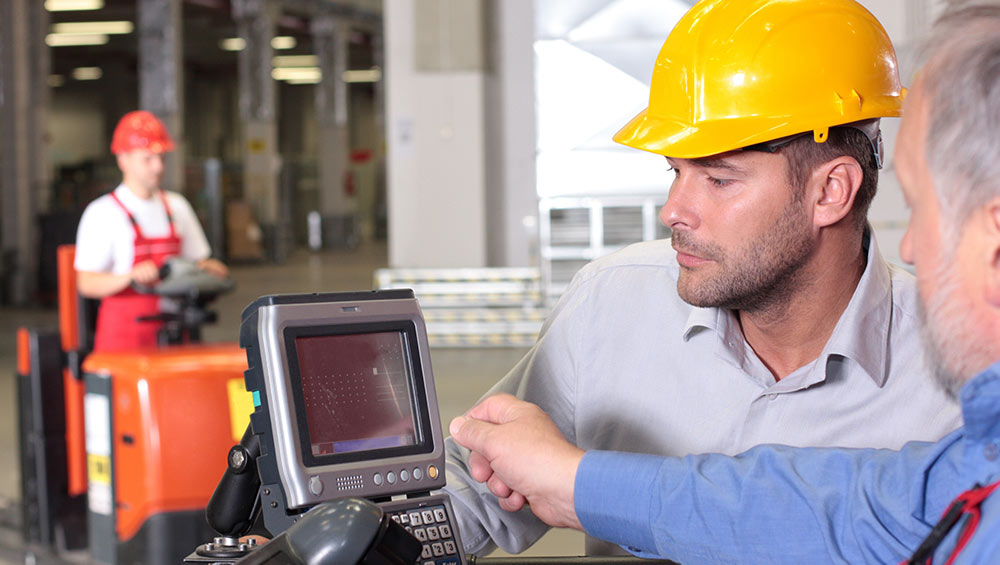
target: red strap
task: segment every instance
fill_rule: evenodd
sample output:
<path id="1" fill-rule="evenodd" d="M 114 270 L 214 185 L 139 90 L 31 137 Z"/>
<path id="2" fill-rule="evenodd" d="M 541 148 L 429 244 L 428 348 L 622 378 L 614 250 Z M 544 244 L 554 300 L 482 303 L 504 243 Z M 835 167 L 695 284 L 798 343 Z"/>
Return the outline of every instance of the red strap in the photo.
<path id="1" fill-rule="evenodd" d="M 161 199 L 163 205 L 165 210 L 170 231 L 169 233 L 169 237 L 173 238 L 177 237 L 176 234 L 174 223 L 172 219 L 172 214 L 168 204 L 166 196 L 165 191 L 161 190 L 159 192 Z"/>
<path id="2" fill-rule="evenodd" d="M 129 210 L 124 205 L 116 195 L 113 190 L 110 194 L 112 198 L 125 213 L 126 214 L 134 229 L 136 239 L 140 239 L 143 237 L 137 222 L 136 220 Z"/>
<path id="3" fill-rule="evenodd" d="M 136 238 L 140 239 L 144 239 L 139 227 L 138 223 L 132 214 L 116 195 L 113 190 L 110 194 L 114 201 L 118 204 L 128 217 L 134 229 Z M 159 191 L 160 198 L 165 210 L 170 231 L 168 236 L 172 238 L 177 237 L 171 211 L 166 198 L 165 191 Z"/>
<path id="4" fill-rule="evenodd" d="M 971 514 L 971 516 L 963 527 L 955 548 L 945 565 L 952 565 L 955 560 L 970 540 L 978 526 L 981 516 L 981 504 L 988 496 L 1000 486 L 1000 480 L 990 485 L 983 487 L 972 489 L 961 494 L 956 500 L 963 500 L 965 511 Z"/>

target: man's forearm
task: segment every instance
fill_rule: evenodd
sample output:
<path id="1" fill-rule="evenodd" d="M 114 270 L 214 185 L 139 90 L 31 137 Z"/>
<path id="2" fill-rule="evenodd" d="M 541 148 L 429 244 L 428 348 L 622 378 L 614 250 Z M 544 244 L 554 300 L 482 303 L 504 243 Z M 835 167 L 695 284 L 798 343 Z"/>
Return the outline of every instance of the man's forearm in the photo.
<path id="1" fill-rule="evenodd" d="M 781 446 L 759 446 L 734 458 L 711 453 L 675 459 L 641 454 L 590 451 L 578 467 L 574 505 L 586 533 L 619 544 L 642 556 L 666 558 L 681 562 L 854 563 L 893 563 L 904 559 L 919 543 L 943 511 L 948 497 L 928 497 L 924 482 L 929 465 L 941 457 L 948 440 L 935 444 L 912 442 L 901 451 L 818 448 L 798 449 Z M 954 464 L 940 465 L 938 481 L 947 484 L 959 483 Z M 947 457 L 960 456 L 960 450 L 953 450 Z"/>
<path id="2" fill-rule="evenodd" d="M 77 287 L 80 294 L 88 298 L 103 298 L 115 294 L 128 287 L 131 281 L 130 273 L 119 274 L 83 271 L 77 271 Z"/>

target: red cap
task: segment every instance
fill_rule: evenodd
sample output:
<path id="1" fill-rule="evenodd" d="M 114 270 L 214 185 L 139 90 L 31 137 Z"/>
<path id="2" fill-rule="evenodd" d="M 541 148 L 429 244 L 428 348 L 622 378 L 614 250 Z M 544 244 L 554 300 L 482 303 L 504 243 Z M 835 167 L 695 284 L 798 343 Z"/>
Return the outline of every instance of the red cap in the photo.
<path id="1" fill-rule="evenodd" d="M 123 116 L 115 128 L 111 145 L 111 152 L 116 155 L 128 152 L 135 149 L 146 149 L 155 153 L 162 153 L 175 150 L 175 146 L 164 124 L 154 115 L 147 111 L 132 111 Z"/>

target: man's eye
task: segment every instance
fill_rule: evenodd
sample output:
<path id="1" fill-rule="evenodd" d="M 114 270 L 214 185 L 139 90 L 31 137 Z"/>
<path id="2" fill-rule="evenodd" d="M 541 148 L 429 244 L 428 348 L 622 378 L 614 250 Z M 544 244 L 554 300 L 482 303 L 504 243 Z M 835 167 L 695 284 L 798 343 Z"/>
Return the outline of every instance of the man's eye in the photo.
<path id="1" fill-rule="evenodd" d="M 722 179 L 714 177 L 708 176 L 708 180 L 713 186 L 718 187 L 725 187 L 734 182 L 730 179 Z"/>

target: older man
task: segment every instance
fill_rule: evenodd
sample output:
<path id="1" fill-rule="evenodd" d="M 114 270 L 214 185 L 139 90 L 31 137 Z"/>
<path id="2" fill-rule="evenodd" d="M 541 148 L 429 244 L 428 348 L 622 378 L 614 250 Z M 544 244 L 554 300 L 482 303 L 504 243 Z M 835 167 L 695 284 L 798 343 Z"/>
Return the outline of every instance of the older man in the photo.
<path id="1" fill-rule="evenodd" d="M 916 284 L 911 274 L 884 262 L 866 219 L 882 159 L 879 118 L 898 116 L 903 99 L 893 48 L 881 24 L 855 0 L 704 0 L 694 5 L 666 39 L 653 73 L 649 105 L 614 137 L 621 143 L 663 156 L 676 173 L 660 218 L 672 230 L 672 239 L 641 243 L 589 264 L 578 274 L 554 310 L 534 348 L 494 389 L 540 405 L 577 447 L 677 456 L 711 452 L 737 454 L 763 442 L 789 445 L 898 448 L 911 439 L 935 441 L 959 425 L 958 408 L 942 391 L 919 385 L 929 373 L 920 343 Z M 528 512 L 509 514 L 470 475 L 468 455 L 452 442 L 448 452 L 448 482 L 467 552 L 486 553 L 496 544 L 510 552 L 522 551 L 548 529 Z M 588 554 L 614 550 L 588 539 Z"/>
<path id="2" fill-rule="evenodd" d="M 848 563 L 891 563 L 910 558 L 912 563 L 996 563 L 1000 556 L 1000 149 L 996 133 L 1000 128 L 1000 4 L 967 4 L 948 13 L 935 25 L 929 56 L 908 99 L 896 152 L 896 167 L 912 216 L 900 254 L 917 268 L 927 342 L 934 354 L 940 385 L 961 400 L 965 426 L 936 443 L 911 442 L 899 450 L 849 450 L 760 446 L 734 458 L 717 455 L 694 455 L 681 459 L 597 451 L 585 452 L 565 441 L 550 420 L 536 407 L 508 396 L 492 397 L 452 423 L 453 438 L 475 451 L 470 460 L 473 476 L 487 482 L 505 509 L 516 510 L 529 501 L 532 511 L 549 524 L 574 527 L 631 548 L 636 553 L 663 556 L 687 562 Z"/>

